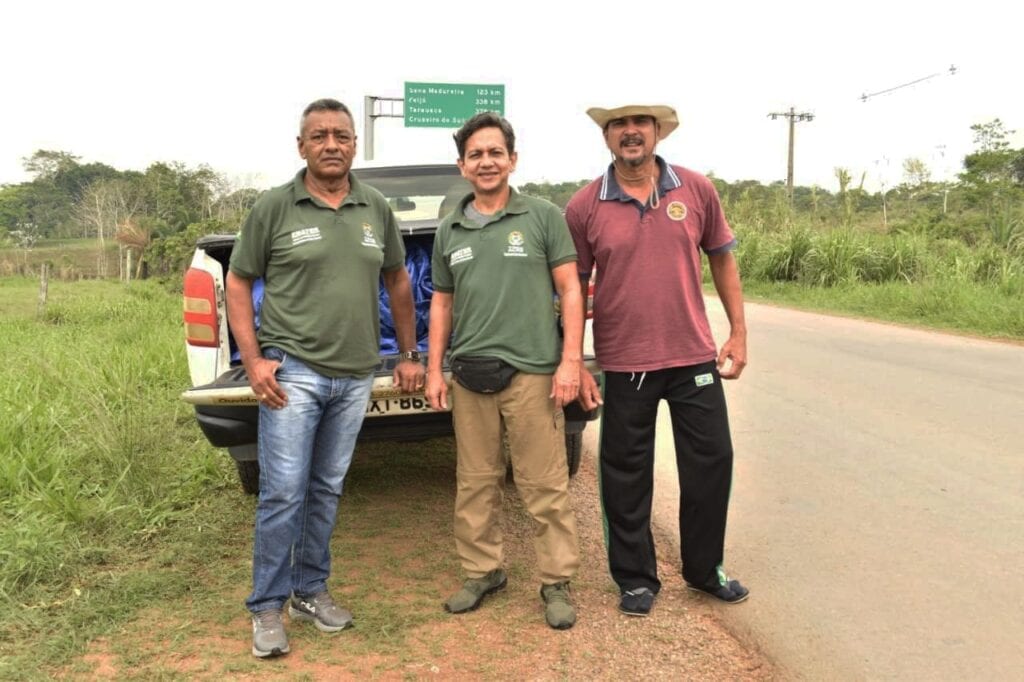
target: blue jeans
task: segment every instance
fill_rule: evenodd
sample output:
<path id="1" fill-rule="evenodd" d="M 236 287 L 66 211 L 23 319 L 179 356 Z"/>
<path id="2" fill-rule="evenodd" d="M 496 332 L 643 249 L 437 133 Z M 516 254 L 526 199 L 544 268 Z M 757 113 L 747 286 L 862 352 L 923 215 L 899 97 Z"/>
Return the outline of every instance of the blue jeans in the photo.
<path id="1" fill-rule="evenodd" d="M 287 406 L 277 411 L 261 405 L 258 432 L 258 458 L 260 469 L 260 492 L 256 515 L 253 563 L 253 591 L 245 603 L 251 612 L 282 608 L 291 594 L 310 596 L 325 590 L 330 570 L 330 540 L 336 520 L 338 503 L 371 392 L 373 376 L 332 378 L 321 375 L 293 357 L 276 348 L 266 348 L 263 356 L 282 361 L 275 378 L 288 397 Z"/>

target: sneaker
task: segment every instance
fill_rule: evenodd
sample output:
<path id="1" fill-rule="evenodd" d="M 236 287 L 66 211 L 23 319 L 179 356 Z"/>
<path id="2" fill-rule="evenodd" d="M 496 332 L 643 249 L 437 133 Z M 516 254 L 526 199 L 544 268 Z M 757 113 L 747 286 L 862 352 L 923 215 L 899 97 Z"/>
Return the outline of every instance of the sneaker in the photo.
<path id="1" fill-rule="evenodd" d="M 321 632 L 335 632 L 345 629 L 353 624 L 353 618 L 351 612 L 335 604 L 328 591 L 324 591 L 310 597 L 303 597 L 293 596 L 289 604 L 289 616 L 295 621 L 302 621 L 313 622 Z"/>
<path id="2" fill-rule="evenodd" d="M 749 595 L 749 590 L 742 585 L 738 580 L 729 579 L 721 569 L 719 575 L 720 585 L 709 588 L 704 588 L 688 583 L 686 585 L 688 589 L 705 594 L 709 595 L 723 602 L 731 604 L 737 604 L 747 599 Z"/>
<path id="3" fill-rule="evenodd" d="M 282 620 L 282 609 L 271 609 L 252 614 L 253 638 L 252 654 L 259 658 L 279 656 L 289 652 L 289 646 Z"/>
<path id="4" fill-rule="evenodd" d="M 503 569 L 494 569 L 481 578 L 475 578 L 467 579 L 462 588 L 448 599 L 444 604 L 444 609 L 450 613 L 457 614 L 472 611 L 479 607 L 485 596 L 503 589 L 507 584 L 507 577 Z"/>
<path id="5" fill-rule="evenodd" d="M 540 592 L 542 598 L 546 605 L 545 610 L 545 618 L 548 625 L 556 630 L 563 630 L 571 628 L 576 623 L 576 613 L 570 597 L 568 581 L 549 585 L 542 585 Z"/>
<path id="6" fill-rule="evenodd" d="M 627 615 L 643 617 L 649 614 L 653 606 L 655 600 L 656 594 L 646 587 L 641 587 L 626 591 L 621 596 L 619 610 Z"/>

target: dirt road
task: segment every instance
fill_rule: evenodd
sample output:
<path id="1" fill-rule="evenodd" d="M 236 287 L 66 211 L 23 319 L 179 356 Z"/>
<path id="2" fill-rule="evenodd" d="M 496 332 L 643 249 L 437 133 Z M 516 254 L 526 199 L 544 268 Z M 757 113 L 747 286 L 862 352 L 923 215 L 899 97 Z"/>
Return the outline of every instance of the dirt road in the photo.
<path id="1" fill-rule="evenodd" d="M 1024 570 L 1024 393 L 1024 347 L 748 304 L 751 364 L 740 381 L 727 384 L 737 457 L 726 556 L 728 569 L 752 588 L 749 602 L 721 613 L 728 628 L 772 654 L 785 677 L 809 679 L 1020 679 L 1024 671 Z M 671 539 L 675 532 L 674 468 L 667 422 L 660 424 L 659 465 L 666 484 L 658 486 L 658 522 Z M 717 338 L 726 338 L 719 303 L 709 301 Z"/>

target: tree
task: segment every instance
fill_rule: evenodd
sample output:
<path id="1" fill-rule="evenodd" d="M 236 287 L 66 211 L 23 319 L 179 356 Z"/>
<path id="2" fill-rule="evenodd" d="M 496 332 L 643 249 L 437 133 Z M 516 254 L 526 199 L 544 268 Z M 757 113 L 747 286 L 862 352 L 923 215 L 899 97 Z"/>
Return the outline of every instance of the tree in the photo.
<path id="1" fill-rule="evenodd" d="M 994 243 L 1008 248 L 1020 240 L 1019 236 L 1024 230 L 1024 186 L 1019 182 L 1024 163 L 1021 159 L 1024 150 L 1012 150 L 1007 139 L 1015 131 L 1008 131 L 998 118 L 987 123 L 970 126 L 978 149 L 964 158 L 964 172 L 959 176 L 965 189 L 965 197 L 969 205 L 980 208 L 984 214 L 984 223 Z"/>
<path id="2" fill-rule="evenodd" d="M 101 180 L 90 185 L 86 190 L 81 200 L 75 207 L 75 217 L 92 233 L 98 238 L 99 251 L 97 272 L 100 277 L 106 277 L 106 237 L 115 235 L 119 226 L 123 225 L 137 214 L 142 204 L 141 199 L 130 183 L 123 180 Z"/>
<path id="3" fill-rule="evenodd" d="M 904 181 L 908 188 L 915 189 L 922 188 L 930 183 L 931 172 L 925 163 L 919 158 L 912 157 L 904 160 L 903 165 Z"/>

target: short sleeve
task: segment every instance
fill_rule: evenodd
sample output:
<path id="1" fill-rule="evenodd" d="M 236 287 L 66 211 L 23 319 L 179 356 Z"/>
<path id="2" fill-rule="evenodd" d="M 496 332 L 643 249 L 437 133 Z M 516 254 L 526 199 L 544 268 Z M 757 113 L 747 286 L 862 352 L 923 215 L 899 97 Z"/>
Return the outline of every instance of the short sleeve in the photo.
<path id="1" fill-rule="evenodd" d="M 381 270 L 392 270 L 405 263 L 405 249 L 396 217 L 386 202 L 382 202 L 383 206 L 381 207 L 385 233 L 384 258 Z"/>
<path id="2" fill-rule="evenodd" d="M 700 245 L 705 253 L 712 254 L 726 252 L 733 249 L 736 243 L 735 237 L 725 217 L 718 193 L 710 181 L 705 179 L 706 184 L 703 189 L 706 194 L 705 207 L 706 223 L 704 227 Z"/>
<path id="3" fill-rule="evenodd" d="M 229 270 L 238 276 L 248 279 L 255 279 L 265 275 L 269 256 L 270 228 L 258 203 L 250 212 L 242 226 L 233 248 L 229 263 Z"/>
<path id="4" fill-rule="evenodd" d="M 575 247 L 579 272 L 581 276 L 589 277 L 593 267 L 593 255 L 587 235 L 587 222 L 581 211 L 582 200 L 578 192 L 570 201 L 566 208 L 565 218 Z"/>
<path id="5" fill-rule="evenodd" d="M 446 293 L 454 293 L 454 282 L 451 270 L 445 256 L 445 246 L 450 228 L 450 221 L 446 218 L 438 229 L 434 240 L 431 261 L 431 279 L 434 290 Z"/>

